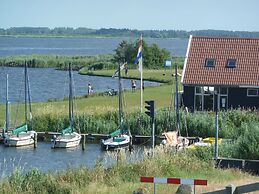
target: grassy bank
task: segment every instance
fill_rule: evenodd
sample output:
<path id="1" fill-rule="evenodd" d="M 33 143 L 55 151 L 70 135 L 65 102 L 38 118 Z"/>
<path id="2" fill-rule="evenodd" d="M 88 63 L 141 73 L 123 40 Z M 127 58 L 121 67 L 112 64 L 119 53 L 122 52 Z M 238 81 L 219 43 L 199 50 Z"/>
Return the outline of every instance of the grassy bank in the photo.
<path id="1" fill-rule="evenodd" d="M 84 56 L 73 56 L 51 55 L 24 55 L 14 56 L 0 57 L 0 65 L 2 66 L 17 67 L 24 67 L 24 61 L 28 61 L 28 67 L 36 68 L 40 67 L 41 68 L 51 68 L 64 69 L 68 69 L 68 64 L 71 63 L 73 64 L 73 68 L 74 70 L 78 70 L 84 67 L 91 69 L 106 68 L 114 68 L 116 67 L 112 61 L 113 59 L 113 55 L 109 54 L 102 54 L 104 55 Z"/>
<path id="2" fill-rule="evenodd" d="M 145 70 L 143 73 L 143 79 L 146 80 L 155 81 L 164 83 L 171 82 L 171 83 L 175 80 L 174 71 L 172 72 L 169 70 L 164 71 L 166 70 L 159 69 L 161 70 Z M 114 74 L 115 70 L 103 70 L 91 71 L 85 68 L 82 68 L 79 72 L 80 74 L 89 75 L 102 76 L 106 76 L 110 77 Z M 134 79 L 140 79 L 140 72 L 136 69 L 131 69 L 128 71 L 128 75 L 126 76 L 124 72 L 122 72 L 122 76 L 123 78 Z M 182 70 L 180 70 L 177 72 L 181 74 Z M 182 77 L 179 77 L 179 81 L 180 83 L 180 78 Z"/>
<path id="3" fill-rule="evenodd" d="M 88 193 L 90 194 L 95 193 L 110 194 L 114 193 L 125 194 L 129 193 L 130 194 L 137 190 L 142 190 L 146 193 L 153 193 L 153 184 L 140 183 L 139 179 L 141 176 L 174 177 L 189 178 L 204 179 L 208 179 L 208 186 L 204 187 L 205 186 L 196 187 L 196 192 L 199 193 L 207 191 L 211 191 L 222 188 L 230 183 L 237 184 L 237 183 L 246 184 L 245 183 L 258 181 L 259 177 L 254 177 L 236 170 L 227 170 L 215 169 L 213 164 L 210 160 L 206 162 L 199 159 L 190 153 L 186 153 L 170 154 L 161 149 L 157 148 L 155 153 L 155 157 L 151 158 L 146 155 L 143 161 L 137 162 L 133 164 L 127 164 L 126 155 L 122 152 L 120 156 L 121 160 L 118 164 L 107 169 L 105 169 L 98 161 L 94 169 L 90 169 L 85 167 L 81 167 L 77 169 L 69 169 L 65 171 L 45 174 L 37 170 L 33 170 L 25 174 L 17 171 L 7 178 L 3 179 L 0 183 L 0 192 L 3 193 Z M 162 194 L 175 193 L 178 185 L 157 185 L 157 192 Z M 109 157 L 116 158 L 116 153 L 112 153 Z"/>
<path id="4" fill-rule="evenodd" d="M 75 114 L 81 114 L 85 113 L 90 114 L 101 114 L 107 112 L 113 112 L 118 110 L 118 96 L 113 96 L 93 95 L 95 96 L 78 98 L 75 102 Z M 174 85 L 162 85 L 157 87 L 146 87 L 144 91 L 144 100 L 148 100 L 153 99 L 156 101 L 156 108 L 168 107 L 170 104 L 171 92 Z M 34 116 L 47 115 L 47 114 L 54 115 L 61 115 L 59 116 L 67 115 L 68 109 L 68 101 L 67 100 L 63 101 L 54 101 L 43 103 L 33 103 L 32 106 Z M 128 91 L 124 92 L 125 106 L 125 112 L 131 112 L 136 111 L 140 109 L 140 89 L 135 92 Z M 0 123 L 4 121 L 5 117 L 5 105 L 1 103 L 0 108 Z M 17 104 L 13 104 L 11 107 L 11 117 L 14 122 L 17 110 Z M 24 112 L 24 106 L 20 103 L 19 108 L 18 120 L 22 120 Z"/>

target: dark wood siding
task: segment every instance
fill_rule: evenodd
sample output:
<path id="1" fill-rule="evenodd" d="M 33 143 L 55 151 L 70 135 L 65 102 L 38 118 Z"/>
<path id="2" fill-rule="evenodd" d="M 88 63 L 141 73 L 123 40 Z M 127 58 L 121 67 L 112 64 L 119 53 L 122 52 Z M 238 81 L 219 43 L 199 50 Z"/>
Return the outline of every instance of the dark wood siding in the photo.
<path id="1" fill-rule="evenodd" d="M 184 86 L 183 101 L 184 106 L 189 108 L 192 112 L 194 109 L 194 93 L 195 95 L 194 91 L 194 87 L 192 86 Z"/>
<path id="2" fill-rule="evenodd" d="M 247 97 L 247 88 L 229 88 L 228 101 L 228 107 L 231 108 L 240 108 L 238 107 L 245 108 L 259 108 L 259 97 Z"/>

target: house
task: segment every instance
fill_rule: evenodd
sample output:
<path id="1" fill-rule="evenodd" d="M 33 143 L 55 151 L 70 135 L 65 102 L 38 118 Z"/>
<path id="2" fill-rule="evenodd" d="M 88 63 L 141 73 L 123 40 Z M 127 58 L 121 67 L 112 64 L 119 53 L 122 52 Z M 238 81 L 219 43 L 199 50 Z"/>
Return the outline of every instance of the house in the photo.
<path id="1" fill-rule="evenodd" d="M 259 96 L 258 92 L 259 88 L 259 38 L 240 38 L 206 37 L 200 37 L 190 36 L 184 66 L 183 73 L 181 81 L 183 85 L 183 105 L 193 110 L 197 110 L 201 111 L 206 110 L 213 110 L 217 107 L 220 109 L 239 108 L 259 108 Z"/>

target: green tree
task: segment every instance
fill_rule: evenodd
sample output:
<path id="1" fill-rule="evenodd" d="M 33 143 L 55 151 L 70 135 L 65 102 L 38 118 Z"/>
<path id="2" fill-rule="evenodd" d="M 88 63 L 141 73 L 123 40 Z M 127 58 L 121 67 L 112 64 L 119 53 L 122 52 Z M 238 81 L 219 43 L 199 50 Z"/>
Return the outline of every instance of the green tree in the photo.
<path id="1" fill-rule="evenodd" d="M 135 50 L 133 44 L 134 43 L 130 43 L 124 40 L 123 40 L 115 50 L 114 61 L 120 63 L 126 62 L 131 63 L 135 62 L 134 61 L 134 54 Z"/>
<path id="2" fill-rule="evenodd" d="M 150 47 L 143 39 L 142 43 L 143 63 L 143 67 L 148 68 L 156 68 L 158 69 L 163 67 L 164 62 L 166 59 L 170 59 L 170 54 L 166 49 L 162 49 L 157 46 L 159 45 L 153 44 Z M 132 65 L 135 61 L 136 56 L 138 51 L 138 42 L 132 43 L 130 41 L 130 43 L 124 40 L 118 46 L 115 50 L 114 59 L 115 62 L 120 63 L 127 62 Z"/>

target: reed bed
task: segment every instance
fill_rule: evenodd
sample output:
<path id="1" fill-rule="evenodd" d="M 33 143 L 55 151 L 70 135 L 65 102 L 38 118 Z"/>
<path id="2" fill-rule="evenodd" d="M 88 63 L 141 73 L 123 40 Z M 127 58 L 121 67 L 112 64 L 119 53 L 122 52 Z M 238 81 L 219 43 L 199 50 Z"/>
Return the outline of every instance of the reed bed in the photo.
<path id="1" fill-rule="evenodd" d="M 1 180 L 0 185 L 0 193 L 90 193 L 106 193 L 108 194 L 115 193 L 123 194 L 132 193 L 137 190 L 141 190 L 145 193 L 153 193 L 153 185 L 149 184 L 139 183 L 140 176 L 174 177 L 191 178 L 208 179 L 209 183 L 208 187 L 199 188 L 206 192 L 214 185 L 220 185 L 224 186 L 230 182 L 241 180 L 258 180 L 258 177 L 254 177 L 248 174 L 235 170 L 223 170 L 214 168 L 213 162 L 200 160 L 198 157 L 187 151 L 175 153 L 171 150 L 166 150 L 159 147 L 156 148 L 154 157 L 151 157 L 149 149 L 144 151 L 143 158 L 133 163 L 128 162 L 130 156 L 135 154 L 129 154 L 124 152 L 120 152 L 120 160 L 112 166 L 108 167 L 104 167 L 104 163 L 97 161 L 95 167 L 91 169 L 83 166 L 76 169 L 68 169 L 60 172 L 44 173 L 36 169 L 30 171 L 25 173 L 20 170 L 16 170 L 9 176 Z M 177 186 L 175 185 L 161 185 L 157 187 L 157 193 L 175 193 Z M 118 156 L 118 152 L 111 152 L 108 157 L 116 160 Z"/>

